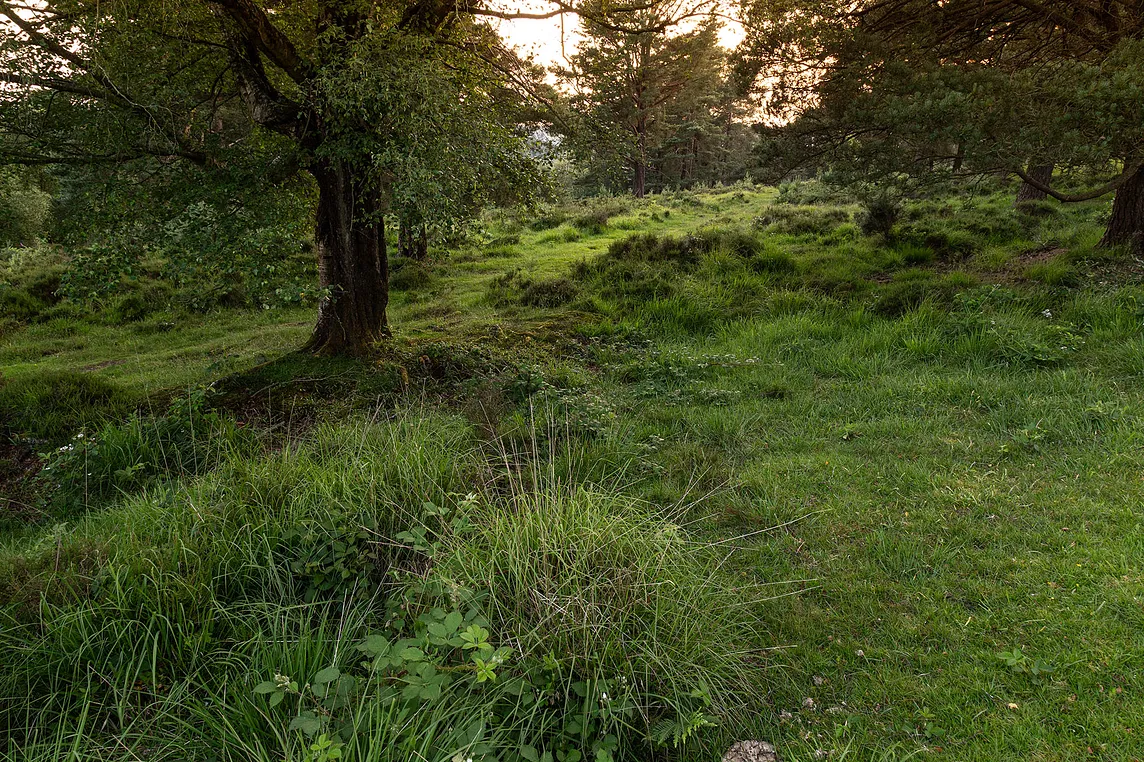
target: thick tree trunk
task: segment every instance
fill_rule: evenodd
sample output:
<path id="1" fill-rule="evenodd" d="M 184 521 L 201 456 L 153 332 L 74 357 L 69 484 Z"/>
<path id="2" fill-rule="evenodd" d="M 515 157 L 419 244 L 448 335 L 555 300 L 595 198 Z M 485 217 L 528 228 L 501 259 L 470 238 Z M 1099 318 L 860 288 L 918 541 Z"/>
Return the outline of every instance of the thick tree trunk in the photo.
<path id="1" fill-rule="evenodd" d="M 636 134 L 637 138 L 636 157 L 634 161 L 632 187 L 633 197 L 642 198 L 646 195 L 646 177 L 647 159 L 646 138 L 647 124 L 641 117 L 636 124 Z"/>
<path id="2" fill-rule="evenodd" d="M 1037 165 L 1030 163 L 1026 171 L 1028 175 L 1044 185 L 1051 185 L 1053 173 L 1055 168 L 1055 164 L 1045 164 Z M 1047 198 L 1047 193 L 1027 183 L 1022 183 L 1017 193 L 1016 204 L 1028 201 L 1039 201 Z"/>
<path id="3" fill-rule="evenodd" d="M 1112 214 L 1100 245 L 1106 247 L 1127 244 L 1138 250 L 1144 249 L 1144 167 L 1141 167 L 1117 189 L 1113 203 Z"/>
<path id="4" fill-rule="evenodd" d="M 320 286 L 329 292 L 319 305 L 318 321 L 305 350 L 323 354 L 363 354 L 378 340 L 388 335 L 386 312 L 388 297 L 388 265 L 385 244 L 383 214 L 379 194 L 344 164 L 325 162 L 311 169 L 319 189 L 315 236 L 318 258 Z"/>
<path id="5" fill-rule="evenodd" d="M 639 198 L 643 198 L 646 193 L 646 165 L 641 161 L 637 161 L 634 166 L 633 181 L 632 189 L 634 197 Z"/>

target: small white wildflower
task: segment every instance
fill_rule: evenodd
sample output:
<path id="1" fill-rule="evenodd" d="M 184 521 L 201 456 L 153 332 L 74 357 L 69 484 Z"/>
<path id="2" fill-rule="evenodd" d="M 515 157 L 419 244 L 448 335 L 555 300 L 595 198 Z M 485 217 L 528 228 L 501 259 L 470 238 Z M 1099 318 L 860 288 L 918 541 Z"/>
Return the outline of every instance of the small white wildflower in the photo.
<path id="1" fill-rule="evenodd" d="M 1046 318 L 1050 319 L 1053 317 L 1052 313 L 1049 309 L 1045 309 L 1042 313 L 1042 315 Z"/>

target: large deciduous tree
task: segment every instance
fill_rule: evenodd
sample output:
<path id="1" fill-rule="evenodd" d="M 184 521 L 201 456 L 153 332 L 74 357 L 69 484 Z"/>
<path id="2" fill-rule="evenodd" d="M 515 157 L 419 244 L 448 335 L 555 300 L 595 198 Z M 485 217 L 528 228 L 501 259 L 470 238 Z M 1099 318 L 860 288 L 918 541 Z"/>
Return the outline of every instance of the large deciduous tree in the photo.
<path id="1" fill-rule="evenodd" d="M 960 172 L 1008 172 L 1024 179 L 1027 197 L 1041 193 L 1066 201 L 1086 200 L 1115 192 L 1112 215 L 1103 242 L 1108 245 L 1139 241 L 1144 232 L 1144 5 L 1130 0 L 742 0 L 749 35 L 738 52 L 738 74 L 788 126 L 776 132 L 800 146 L 801 157 L 825 157 L 865 172 L 932 173 L 937 167 Z M 1051 166 L 1080 180 L 1111 172 L 1113 180 L 1091 182 L 1091 189 L 1067 193 L 1053 186 Z"/>
<path id="2" fill-rule="evenodd" d="M 388 268 L 383 221 L 388 210 L 430 210 L 438 218 L 470 212 L 486 194 L 529 185 L 536 171 L 510 119 L 512 96 L 528 89 L 533 73 L 502 48 L 495 33 L 479 19 L 487 11 L 474 2 L 331 0 L 286 3 L 275 0 L 118 0 L 45 0 L 29 5 L 0 0 L 0 162 L 29 164 L 94 163 L 120 164 L 145 157 L 190 162 L 206 169 L 253 161 L 268 175 L 304 170 L 317 186 L 314 236 L 323 297 L 308 349 L 326 353 L 358 353 L 387 334 Z"/>

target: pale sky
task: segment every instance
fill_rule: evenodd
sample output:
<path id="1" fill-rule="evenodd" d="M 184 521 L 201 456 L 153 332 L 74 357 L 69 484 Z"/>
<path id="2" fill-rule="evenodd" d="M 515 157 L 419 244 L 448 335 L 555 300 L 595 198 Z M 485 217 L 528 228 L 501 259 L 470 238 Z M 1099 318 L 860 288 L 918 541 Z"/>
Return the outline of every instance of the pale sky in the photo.
<path id="1" fill-rule="evenodd" d="M 553 65 L 568 65 L 567 57 L 574 53 L 581 37 L 579 30 L 579 18 L 570 13 L 559 17 L 544 20 L 524 19 L 493 21 L 504 38 L 526 56 L 532 55 L 538 63 L 549 67 Z M 734 48 L 744 35 L 741 25 L 727 18 L 733 13 L 727 1 L 717 2 L 716 7 L 724 16 L 721 20 L 723 25 L 720 31 L 720 43 L 727 48 Z M 553 7 L 542 0 L 531 0 L 523 3 L 512 3 L 513 10 L 529 12 L 542 12 Z"/>

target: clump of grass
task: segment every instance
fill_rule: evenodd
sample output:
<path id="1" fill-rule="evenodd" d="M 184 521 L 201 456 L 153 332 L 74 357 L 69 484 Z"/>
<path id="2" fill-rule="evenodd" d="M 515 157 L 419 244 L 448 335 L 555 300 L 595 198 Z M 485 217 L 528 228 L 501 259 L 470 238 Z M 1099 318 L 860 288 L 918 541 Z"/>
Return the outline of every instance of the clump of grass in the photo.
<path id="1" fill-rule="evenodd" d="M 256 452 L 258 442 L 252 431 L 236 426 L 233 420 L 207 407 L 205 391 L 198 390 L 173 402 L 163 415 L 151 416 L 135 413 L 122 423 L 108 422 L 94 432 L 80 432 L 67 444 L 49 453 L 40 474 L 55 511 L 68 514 L 92 507 L 120 495 L 135 492 L 152 483 L 202 473 L 235 454 Z"/>
<path id="2" fill-rule="evenodd" d="M 701 729 L 708 720 L 737 718 L 762 685 L 742 655 L 751 634 L 748 596 L 722 578 L 716 557 L 664 517 L 613 494 L 538 489 L 507 498 L 499 496 L 426 532 L 423 524 L 455 504 L 483 467 L 470 430 L 456 418 L 403 416 L 389 422 L 320 428 L 306 444 L 265 456 L 232 458 L 220 471 L 180 486 L 136 496 L 64 533 L 56 530 L 0 552 L 0 647 L 22 657 L 0 665 L 0 722 L 15 747 L 46 758 L 69 746 L 87 756 L 147 746 L 151 756 L 227 745 L 238 759 L 269 759 L 301 752 L 309 742 L 287 725 L 303 705 L 268 709 L 252 688 L 280 673 L 300 682 L 336 663 L 348 676 L 362 675 L 353 647 L 368 636 L 389 631 L 422 632 L 434 609 L 413 607 L 413 600 L 451 608 L 491 629 L 513 656 L 505 678 L 479 690 L 452 690 L 422 703 L 365 680 L 348 684 L 333 739 L 362 759 L 404 759 L 409 752 L 448 757 L 479 742 L 494 750 L 556 739 L 587 752 L 604 742 L 622 758 Z M 611 715 L 598 709 L 613 690 L 624 698 L 623 719 L 570 732 L 571 718 L 591 716 L 600 724 Z M 540 714 L 516 699 L 523 678 L 558 691 Z M 478 716 L 490 724 L 462 739 Z"/>
<path id="3" fill-rule="evenodd" d="M 832 207 L 772 205 L 765 214 L 755 220 L 754 226 L 771 234 L 780 234 L 800 236 L 807 235 L 823 235 L 831 232 L 850 221 L 850 213 L 844 209 Z"/>
<path id="4" fill-rule="evenodd" d="M 434 276 L 431 269 L 425 263 L 413 261 L 404 261 L 391 276 L 389 283 L 390 289 L 396 292 L 414 291 L 424 289 L 434 282 Z"/>
<path id="5" fill-rule="evenodd" d="M 956 295 L 971 288 L 976 284 L 976 280 L 963 273 L 953 273 L 940 277 L 935 277 L 930 273 L 923 270 L 907 270 L 898 274 L 894 281 L 879 288 L 876 293 L 872 308 L 875 313 L 887 317 L 898 317 L 919 309 L 925 304 L 938 309 L 948 309 L 953 305 Z"/>
<path id="6" fill-rule="evenodd" d="M 517 303 L 532 307 L 545 308 L 556 308 L 572 302 L 579 294 L 579 287 L 566 277 L 543 280 L 533 280 L 518 268 L 509 271 L 489 282 L 487 294 L 489 301 L 498 306 L 506 306 Z"/>
<path id="7" fill-rule="evenodd" d="M 573 301 L 579 295 L 579 289 L 567 276 L 553 279 L 538 281 L 530 281 L 523 285 L 519 298 L 522 304 L 529 306 L 543 308 L 553 308 L 563 306 Z"/>
<path id="8" fill-rule="evenodd" d="M 789 274 L 797 272 L 797 266 L 791 256 L 784 252 L 764 251 L 751 259 L 750 266 L 756 273 Z"/>
<path id="9" fill-rule="evenodd" d="M 1080 279 L 1075 267 L 1065 260 L 1058 258 L 1048 261 L 1030 265 L 1024 270 L 1024 277 L 1030 280 L 1039 282 L 1045 285 L 1055 287 L 1074 287 L 1079 284 Z"/>
<path id="10" fill-rule="evenodd" d="M 752 637 L 752 592 L 736 588 L 720 576 L 716 556 L 692 540 L 684 530 L 647 506 L 618 496 L 579 489 L 550 489 L 520 494 L 507 503 L 491 505 L 475 519 L 474 532 L 451 539 L 437 569 L 445 577 L 482 595 L 489 620 L 513 632 L 523 653 L 537 657 L 552 653 L 571 660 L 583 671 L 629 680 L 650 696 L 681 696 L 705 684 L 722 711 L 732 712 L 757 699 L 759 680 L 742 656 L 742 645 Z"/>
<path id="11" fill-rule="evenodd" d="M 112 382 L 94 374 L 70 371 L 54 371 L 21 375 L 11 379 L 0 378 L 0 427 L 6 428 L 8 432 L 53 441 L 66 439 L 82 427 L 98 426 L 105 421 L 125 417 L 139 400 Z"/>

